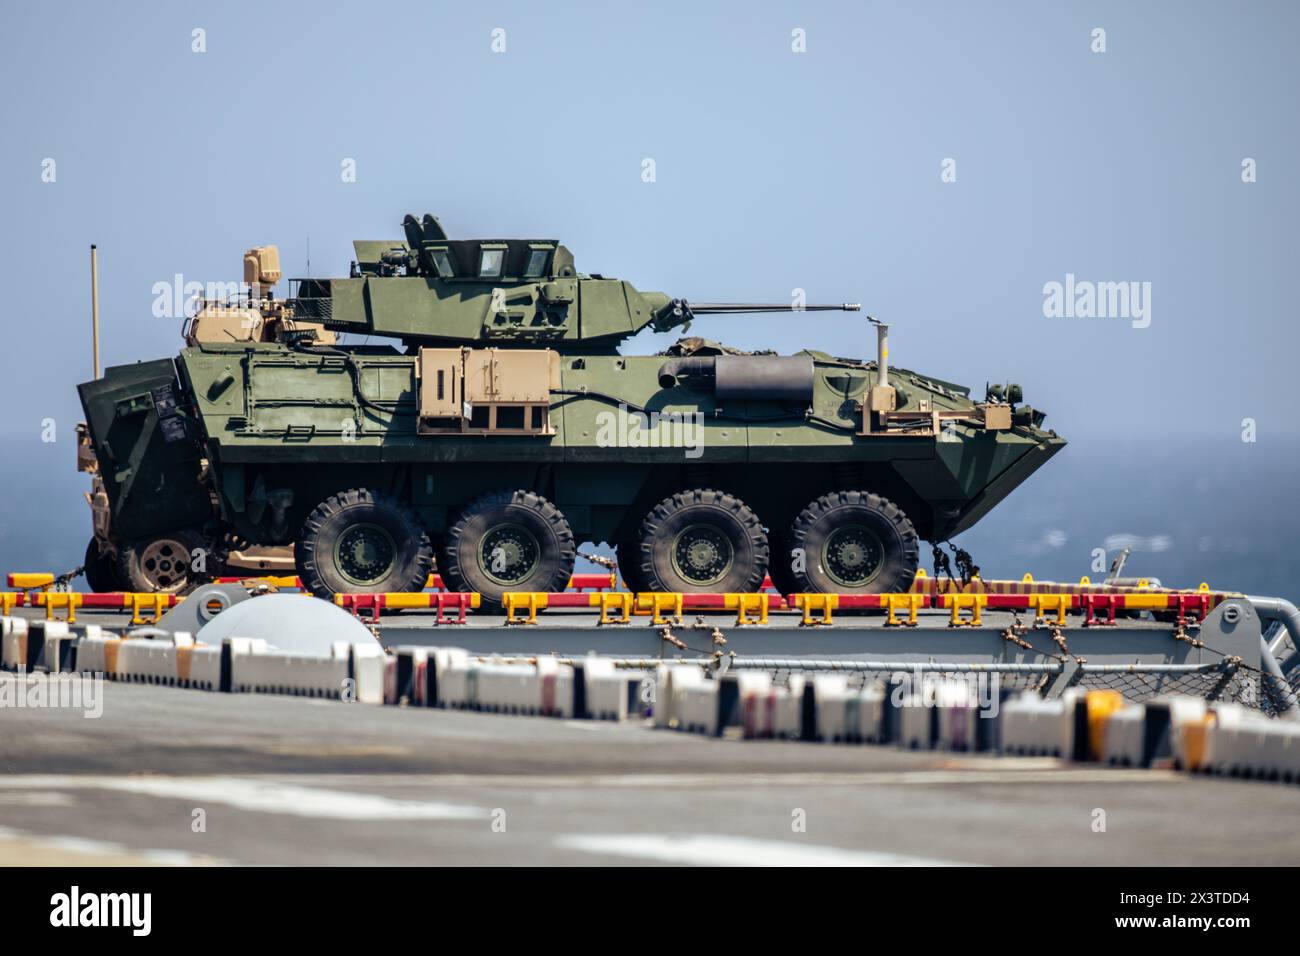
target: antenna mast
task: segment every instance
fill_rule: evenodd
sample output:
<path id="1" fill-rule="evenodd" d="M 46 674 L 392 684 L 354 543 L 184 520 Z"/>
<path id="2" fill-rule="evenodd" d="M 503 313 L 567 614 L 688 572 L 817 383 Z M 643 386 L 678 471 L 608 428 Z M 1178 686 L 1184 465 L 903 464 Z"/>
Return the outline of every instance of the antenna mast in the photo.
<path id="1" fill-rule="evenodd" d="M 99 309 L 97 269 L 97 247 L 94 243 L 90 245 L 92 308 L 93 377 L 97 380 L 100 376 Z"/>

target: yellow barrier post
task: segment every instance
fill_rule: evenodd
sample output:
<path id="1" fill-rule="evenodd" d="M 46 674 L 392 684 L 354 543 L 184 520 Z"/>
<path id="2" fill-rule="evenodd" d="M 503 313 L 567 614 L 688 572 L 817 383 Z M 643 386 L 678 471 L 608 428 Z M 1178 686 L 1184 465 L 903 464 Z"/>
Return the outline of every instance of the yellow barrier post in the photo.
<path id="1" fill-rule="evenodd" d="M 636 594 L 635 607 L 637 613 L 648 613 L 653 615 L 652 623 L 657 626 L 666 624 L 681 623 L 683 608 L 683 597 L 681 593 L 673 592 L 644 592 Z M 671 617 L 664 617 L 664 611 L 672 611 Z"/>
<path id="2" fill-rule="evenodd" d="M 901 626 L 916 627 L 918 622 L 918 610 L 923 600 L 923 595 L 912 593 L 889 593 L 882 596 L 885 600 L 888 613 L 886 622 L 886 626 Z M 897 619 L 897 612 L 905 609 L 908 613 L 908 618 L 905 622 Z"/>
<path id="3" fill-rule="evenodd" d="M 768 602 L 766 594 L 733 593 L 725 595 L 725 606 L 729 609 L 737 610 L 737 626 L 743 626 L 751 624 L 766 624 L 768 620 Z"/>
<path id="4" fill-rule="evenodd" d="M 44 592 L 38 596 L 39 603 L 44 604 L 46 611 L 46 620 L 54 620 L 54 610 L 61 608 L 66 609 L 67 613 L 66 619 L 69 624 L 76 623 L 76 608 L 84 604 L 84 596 L 78 592 Z"/>
<path id="5" fill-rule="evenodd" d="M 503 604 L 507 614 L 506 625 L 529 624 L 536 624 L 538 610 L 548 607 L 548 595 L 543 592 L 506 592 L 503 596 Z M 516 615 L 521 610 L 527 610 L 527 618 L 519 619 Z"/>
<path id="6" fill-rule="evenodd" d="M 167 594 L 159 594 L 143 592 L 132 592 L 130 596 L 132 609 L 132 625 L 141 625 L 146 623 L 155 624 L 160 620 L 163 610 L 169 606 L 172 596 Z M 144 608 L 149 608 L 152 612 L 152 618 L 148 621 L 144 620 L 141 613 Z"/>
<path id="7" fill-rule="evenodd" d="M 630 622 L 633 602 L 633 594 L 626 592 L 595 592 L 591 595 L 594 605 L 600 607 L 600 616 L 598 624 L 602 625 L 613 624 L 625 624 Z M 611 611 L 616 611 L 618 615 L 617 619 L 610 617 Z"/>
<path id="8" fill-rule="evenodd" d="M 795 607 L 804 611 L 800 626 L 833 626 L 833 612 L 838 606 L 838 594 L 795 594 Z M 813 616 L 818 610 L 823 614 L 819 620 Z"/>
<path id="9" fill-rule="evenodd" d="M 1044 594 L 1030 595 L 1028 602 L 1028 606 L 1035 611 L 1035 624 L 1045 623 L 1048 614 L 1056 614 L 1056 623 L 1062 625 L 1066 623 L 1067 612 L 1072 602 L 1072 596 L 1068 594 Z"/>
<path id="10" fill-rule="evenodd" d="M 987 604 L 988 599 L 986 594 L 976 593 L 954 593 L 944 596 L 951 610 L 950 627 L 972 626 L 977 627 L 982 625 L 982 610 Z M 970 610 L 970 617 L 966 619 L 961 618 L 961 610 Z"/>

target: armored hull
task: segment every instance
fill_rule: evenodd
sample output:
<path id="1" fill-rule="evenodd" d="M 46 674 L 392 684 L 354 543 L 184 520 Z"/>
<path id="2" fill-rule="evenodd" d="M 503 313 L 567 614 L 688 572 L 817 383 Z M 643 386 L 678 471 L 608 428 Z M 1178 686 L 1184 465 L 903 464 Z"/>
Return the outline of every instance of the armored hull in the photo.
<path id="1" fill-rule="evenodd" d="M 581 276 L 562 245 L 515 240 L 456 244 L 430 237 L 429 218 L 416 238 L 409 218 L 407 243 L 358 243 L 359 262 L 349 279 L 304 281 L 288 308 L 315 328 L 391 337 L 394 345 L 333 345 L 286 322 L 278 336 L 214 342 L 195 335 L 176 359 L 119 367 L 80 388 L 92 443 L 122 549 L 165 535 L 191 542 L 293 545 L 304 583 L 319 593 L 420 588 L 433 560 L 452 585 L 497 601 L 505 591 L 562 588 L 581 542 L 614 544 L 628 584 L 646 590 L 737 591 L 757 589 L 767 572 L 781 590 L 888 591 L 907 589 L 916 570 L 919 539 L 942 541 L 970 526 L 1065 445 L 1011 386 L 976 401 L 961 387 L 888 365 L 885 336 L 875 360 L 837 358 L 813 350 L 786 357 L 746 354 L 700 339 L 684 339 L 662 356 L 619 355 L 618 343 L 643 327 L 672 328 L 711 312 L 788 310 L 791 306 L 694 306 L 611 279 Z M 498 248 L 495 276 L 472 274 Z M 456 254 L 452 264 L 422 268 L 438 251 Z"/>

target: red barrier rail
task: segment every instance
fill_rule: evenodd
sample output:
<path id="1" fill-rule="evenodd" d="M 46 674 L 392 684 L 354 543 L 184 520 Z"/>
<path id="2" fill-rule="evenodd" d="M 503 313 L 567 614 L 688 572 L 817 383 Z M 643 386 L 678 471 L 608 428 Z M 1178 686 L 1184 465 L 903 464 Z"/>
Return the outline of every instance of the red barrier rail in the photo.
<path id="1" fill-rule="evenodd" d="M 383 610 L 413 610 L 436 609 L 435 624 L 465 624 L 468 610 L 480 606 L 480 594 L 463 592 L 392 593 L 358 594 L 337 594 L 334 600 L 337 605 L 356 614 L 363 610 L 370 610 L 372 622 L 377 622 Z M 449 611 L 455 614 L 455 618 L 447 617 Z"/>
<path id="2" fill-rule="evenodd" d="M 1033 611 L 1037 619 L 1064 623 L 1067 613 L 1083 613 L 1085 627 L 1113 626 L 1119 612 L 1145 611 L 1169 614 L 1176 619 L 1201 620 L 1230 594 L 1221 592 L 1141 589 L 1093 591 L 1086 585 L 1052 585 L 1056 589 L 1025 592 L 965 591 L 934 593 L 809 595 L 684 593 L 635 595 L 608 590 L 610 575 L 573 576 L 575 586 L 601 585 L 596 590 L 547 593 L 517 592 L 507 596 L 509 605 L 528 612 L 530 619 L 545 608 L 602 609 L 602 620 L 626 620 L 631 614 L 675 618 L 686 612 L 737 612 L 737 624 L 764 623 L 769 612 L 803 612 L 805 623 L 830 624 L 834 611 L 877 610 L 889 612 L 890 623 L 915 624 L 918 608 L 950 609 L 954 626 L 980 623 L 980 610 Z M 141 623 L 143 611 L 155 617 L 185 598 L 174 595 L 122 592 L 96 593 L 44 590 L 0 592 L 0 608 L 5 614 L 17 606 L 67 610 L 70 616 L 80 609 L 131 611 L 134 623 Z M 480 607 L 480 595 L 459 592 L 427 591 L 411 593 L 339 594 L 334 603 L 355 613 L 368 610 L 373 621 L 385 611 L 436 610 L 436 624 L 465 622 L 469 611 Z M 907 615 L 905 622 L 895 619 L 899 613 Z"/>

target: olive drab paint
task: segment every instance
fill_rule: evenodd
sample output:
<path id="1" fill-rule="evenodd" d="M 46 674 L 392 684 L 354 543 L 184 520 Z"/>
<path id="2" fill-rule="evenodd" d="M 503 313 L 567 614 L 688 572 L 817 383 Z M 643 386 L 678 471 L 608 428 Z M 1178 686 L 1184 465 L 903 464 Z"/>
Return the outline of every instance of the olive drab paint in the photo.
<path id="1" fill-rule="evenodd" d="M 790 358 L 747 354 L 702 337 L 684 337 L 661 355 L 622 355 L 618 346 L 642 329 L 686 331 L 696 321 L 725 333 L 727 314 L 796 311 L 792 304 L 697 304 L 577 268 L 573 254 L 556 239 L 450 240 L 436 217 L 405 217 L 401 239 L 355 242 L 356 258 L 347 277 L 291 280 L 289 299 L 249 301 L 267 321 L 244 342 L 192 337 L 176 358 L 114 367 L 80 388 L 90 439 L 112 515 L 108 538 L 121 545 L 188 528 L 211 542 L 230 540 L 265 546 L 299 544 L 309 519 L 326 500 L 349 489 L 373 490 L 383 534 L 338 536 L 366 552 L 344 557 L 363 568 L 403 553 L 411 527 L 439 554 L 450 532 L 488 536 L 487 521 L 512 521 L 508 495 L 473 521 L 465 518 L 470 504 L 489 492 L 522 492 L 554 506 L 553 523 L 493 538 L 522 572 L 554 551 L 552 539 L 620 544 L 620 556 L 639 552 L 652 510 L 679 498 L 706 530 L 680 534 L 659 566 L 647 557 L 640 584 L 658 584 L 693 562 L 716 569 L 728 547 L 732 558 L 767 562 L 795 520 L 830 493 L 862 492 L 842 507 L 868 509 L 883 500 L 895 525 L 928 540 L 944 540 L 972 525 L 1065 445 L 1015 386 L 994 386 L 979 400 L 965 388 L 870 358 L 841 358 L 810 349 Z M 871 554 L 876 545 L 861 533 L 839 538 L 829 525 L 809 538 L 823 543 L 807 564 Z M 610 416 L 691 424 L 690 441 L 627 439 L 634 429 L 609 427 Z M 704 527 L 729 508 L 749 544 Z M 854 306 L 800 304 L 791 321 L 808 322 L 804 312 L 857 310 Z M 502 579 L 526 590 L 528 576 Z"/>

